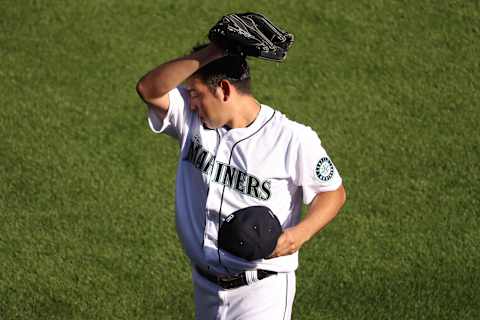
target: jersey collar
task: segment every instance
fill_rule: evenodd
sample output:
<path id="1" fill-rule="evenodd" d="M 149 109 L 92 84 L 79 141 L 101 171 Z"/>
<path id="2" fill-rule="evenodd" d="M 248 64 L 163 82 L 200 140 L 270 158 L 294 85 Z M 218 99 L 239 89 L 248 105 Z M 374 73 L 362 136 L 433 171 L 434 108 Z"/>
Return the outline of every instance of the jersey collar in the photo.
<path id="1" fill-rule="evenodd" d="M 268 106 L 260 103 L 260 110 L 256 118 L 249 126 L 241 128 L 224 129 L 222 130 L 226 130 L 226 135 L 231 135 L 235 140 L 242 139 L 254 134 L 261 129 L 261 127 L 265 125 L 273 116 L 274 110 Z"/>

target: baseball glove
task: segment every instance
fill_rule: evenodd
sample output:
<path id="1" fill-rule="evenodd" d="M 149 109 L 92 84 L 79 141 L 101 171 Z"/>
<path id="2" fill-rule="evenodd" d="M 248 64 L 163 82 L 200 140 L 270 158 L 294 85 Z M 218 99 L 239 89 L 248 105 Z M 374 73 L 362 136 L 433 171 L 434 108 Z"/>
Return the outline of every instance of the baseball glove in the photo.
<path id="1" fill-rule="evenodd" d="M 269 19 L 262 15 L 257 13 L 247 12 L 249 13 L 231 14 L 222 17 L 210 30 L 208 36 L 209 40 L 223 47 L 228 55 L 234 55 L 251 56 L 274 61 L 283 61 L 286 57 L 289 47 L 294 43 L 294 35 L 282 30 L 273 24 Z"/>

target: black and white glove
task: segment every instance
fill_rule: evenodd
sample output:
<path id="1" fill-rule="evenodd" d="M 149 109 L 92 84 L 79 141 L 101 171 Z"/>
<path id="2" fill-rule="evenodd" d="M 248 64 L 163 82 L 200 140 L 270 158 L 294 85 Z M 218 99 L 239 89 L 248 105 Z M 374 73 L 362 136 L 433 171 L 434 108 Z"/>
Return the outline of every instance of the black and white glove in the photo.
<path id="1" fill-rule="evenodd" d="M 288 50 L 294 41 L 294 35 L 282 30 L 276 26 L 267 18 L 261 14 L 248 12 L 249 13 L 230 14 L 222 17 L 210 30 L 208 36 L 209 40 L 217 44 L 221 47 L 225 49 L 225 54 L 230 55 L 239 55 L 256 57 L 279 62 L 285 60 Z"/>

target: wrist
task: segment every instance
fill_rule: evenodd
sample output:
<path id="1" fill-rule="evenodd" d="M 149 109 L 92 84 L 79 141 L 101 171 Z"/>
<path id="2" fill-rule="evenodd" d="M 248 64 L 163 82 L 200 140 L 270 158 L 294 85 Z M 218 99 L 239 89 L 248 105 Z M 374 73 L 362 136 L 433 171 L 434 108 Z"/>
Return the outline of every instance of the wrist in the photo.
<path id="1" fill-rule="evenodd" d="M 315 232 L 311 227 L 311 225 L 302 221 L 299 224 L 294 227 L 301 236 L 302 242 L 304 243 L 308 241 L 314 236 Z"/>
<path id="2" fill-rule="evenodd" d="M 192 59 L 198 62 L 196 69 L 199 69 L 213 61 L 223 57 L 224 55 L 223 50 L 211 42 L 209 45 L 197 51 L 196 51 L 185 57 L 187 59 Z"/>
<path id="3" fill-rule="evenodd" d="M 207 47 L 208 52 L 210 56 L 214 59 L 218 59 L 223 57 L 226 55 L 226 51 L 224 48 L 217 44 L 213 42 L 211 42 Z"/>

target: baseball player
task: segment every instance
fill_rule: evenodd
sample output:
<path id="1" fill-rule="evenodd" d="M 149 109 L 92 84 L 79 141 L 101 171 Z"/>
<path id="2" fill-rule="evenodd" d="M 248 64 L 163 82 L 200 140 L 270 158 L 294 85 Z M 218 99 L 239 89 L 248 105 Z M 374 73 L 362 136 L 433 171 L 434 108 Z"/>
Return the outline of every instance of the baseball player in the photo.
<path id="1" fill-rule="evenodd" d="M 258 101 L 251 93 L 250 71 L 244 55 L 232 55 L 219 43 L 211 42 L 192 53 L 166 62 L 147 73 L 137 84 L 137 91 L 148 107 L 148 122 L 152 132 L 168 134 L 179 142 L 180 156 L 176 178 L 176 224 L 179 237 L 186 253 L 191 261 L 195 298 L 196 319 L 290 319 L 295 292 L 295 271 L 298 266 L 298 250 L 336 216 L 345 202 L 345 193 L 339 173 L 323 147 L 317 135 L 311 128 L 290 120 L 279 111 Z M 282 232 L 267 257 L 249 259 L 223 250 L 219 240 L 219 232 L 223 224 L 230 222 L 232 213 L 253 206 L 259 213 L 264 207 L 280 223 Z M 300 219 L 302 202 L 309 206 L 304 218 Z M 235 245 L 241 248 L 247 244 L 241 241 Z"/>

